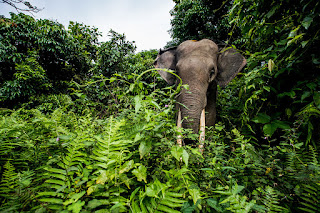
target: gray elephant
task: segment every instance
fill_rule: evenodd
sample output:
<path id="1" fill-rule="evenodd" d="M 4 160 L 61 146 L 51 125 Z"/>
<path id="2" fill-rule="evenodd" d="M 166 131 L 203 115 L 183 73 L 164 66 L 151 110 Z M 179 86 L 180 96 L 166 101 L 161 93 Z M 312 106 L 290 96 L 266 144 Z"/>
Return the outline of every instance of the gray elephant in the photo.
<path id="1" fill-rule="evenodd" d="M 179 103 L 179 113 L 183 119 L 182 124 L 182 128 L 190 128 L 196 133 L 198 133 L 201 114 L 204 108 L 205 110 L 205 126 L 212 126 L 215 124 L 216 116 L 216 105 L 217 85 L 224 87 L 231 81 L 246 64 L 246 59 L 238 52 L 234 49 L 230 47 L 219 48 L 217 44 L 207 38 L 200 41 L 189 40 L 182 43 L 177 47 L 171 48 L 164 50 L 160 50 L 154 64 L 156 68 L 164 68 L 174 70 L 182 80 L 182 83 L 189 85 L 189 90 L 183 89 L 177 98 L 177 102 Z M 176 77 L 170 73 L 158 69 L 159 75 L 170 85 L 177 83 Z"/>

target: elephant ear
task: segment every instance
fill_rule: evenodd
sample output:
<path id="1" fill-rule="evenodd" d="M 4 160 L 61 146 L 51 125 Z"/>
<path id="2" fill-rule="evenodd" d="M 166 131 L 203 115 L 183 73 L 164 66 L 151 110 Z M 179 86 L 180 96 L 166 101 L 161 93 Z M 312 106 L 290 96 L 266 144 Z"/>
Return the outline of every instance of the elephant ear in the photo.
<path id="1" fill-rule="evenodd" d="M 216 79 L 219 86 L 224 87 L 241 71 L 246 64 L 246 59 L 235 49 L 230 47 L 226 47 L 221 50 L 220 49 L 220 53 L 218 57 L 218 74 Z"/>
<path id="2" fill-rule="evenodd" d="M 171 48 L 164 50 L 162 50 L 160 49 L 159 53 L 154 63 L 155 68 L 167 69 L 174 70 L 176 69 L 176 60 L 175 55 L 176 51 L 176 47 L 172 48 Z M 161 76 L 169 85 L 173 85 L 175 83 L 176 77 L 172 74 L 168 72 L 161 70 L 157 70 L 158 72 Z"/>

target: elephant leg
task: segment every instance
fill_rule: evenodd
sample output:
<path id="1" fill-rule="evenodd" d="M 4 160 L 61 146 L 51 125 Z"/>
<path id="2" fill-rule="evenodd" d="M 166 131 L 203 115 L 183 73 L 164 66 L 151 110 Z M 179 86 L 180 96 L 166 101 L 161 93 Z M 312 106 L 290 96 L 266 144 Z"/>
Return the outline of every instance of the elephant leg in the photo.
<path id="1" fill-rule="evenodd" d="M 212 81 L 209 86 L 207 92 L 207 104 L 205 109 L 206 113 L 206 126 L 214 126 L 216 119 L 216 105 L 217 89 L 217 85 L 216 81 Z"/>

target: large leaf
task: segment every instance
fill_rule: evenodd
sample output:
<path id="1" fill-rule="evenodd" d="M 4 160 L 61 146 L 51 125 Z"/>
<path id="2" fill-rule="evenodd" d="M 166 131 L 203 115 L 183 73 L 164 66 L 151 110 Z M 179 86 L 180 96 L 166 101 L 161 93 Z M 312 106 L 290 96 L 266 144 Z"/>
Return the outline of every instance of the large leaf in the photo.
<path id="1" fill-rule="evenodd" d="M 143 182 L 147 183 L 146 179 L 147 175 L 147 170 L 145 166 L 143 165 L 141 165 L 137 168 L 139 169 L 135 169 L 131 172 L 137 177 L 138 181 L 145 181 Z"/>
<path id="2" fill-rule="evenodd" d="M 184 148 L 182 154 L 182 159 L 183 161 L 186 165 L 188 167 L 189 154 L 188 153 Z"/>
<path id="3" fill-rule="evenodd" d="M 180 161 L 180 159 L 182 156 L 183 152 L 183 148 L 178 146 L 173 146 L 171 149 L 171 153 L 174 158 L 178 161 Z"/>
<path id="4" fill-rule="evenodd" d="M 316 92 L 313 97 L 314 102 L 317 108 L 320 109 L 320 92 Z"/>
<path id="5" fill-rule="evenodd" d="M 290 127 L 286 122 L 278 120 L 273 120 L 275 121 L 270 122 L 278 128 L 283 129 L 290 129 Z"/>
<path id="6" fill-rule="evenodd" d="M 264 124 L 263 130 L 264 134 L 270 136 L 272 136 L 274 133 L 278 128 L 283 129 L 289 129 L 290 127 L 287 123 L 282 121 L 276 120 L 272 121 L 272 122 L 265 125 Z"/>
<path id="7" fill-rule="evenodd" d="M 269 116 L 264 113 L 258 113 L 258 115 L 253 118 L 252 121 L 256 123 L 260 123 L 265 124 L 270 122 L 271 120 L 270 116 Z"/>
<path id="8" fill-rule="evenodd" d="M 271 123 L 267 124 L 263 126 L 263 131 L 265 135 L 272 136 L 276 130 L 277 128 L 277 126 L 276 126 Z"/>
<path id="9" fill-rule="evenodd" d="M 306 29 L 308 29 L 310 26 L 313 20 L 313 18 L 309 16 L 308 16 L 304 18 L 302 22 L 302 26 Z"/>
<path id="10" fill-rule="evenodd" d="M 138 95 L 134 97 L 135 107 L 135 113 L 139 113 L 138 112 L 142 106 L 142 96 Z"/>
<path id="11" fill-rule="evenodd" d="M 198 189 L 189 189 L 189 192 L 193 200 L 193 201 L 195 205 L 200 198 L 201 200 L 200 190 Z"/>
<path id="12" fill-rule="evenodd" d="M 210 198 L 208 199 L 206 199 L 207 204 L 211 207 L 217 212 L 223 212 L 223 208 L 222 207 L 216 199 Z"/>
<path id="13" fill-rule="evenodd" d="M 139 148 L 140 158 L 141 160 L 148 152 L 149 154 L 152 147 L 152 145 L 151 141 L 142 141 L 140 144 Z"/>

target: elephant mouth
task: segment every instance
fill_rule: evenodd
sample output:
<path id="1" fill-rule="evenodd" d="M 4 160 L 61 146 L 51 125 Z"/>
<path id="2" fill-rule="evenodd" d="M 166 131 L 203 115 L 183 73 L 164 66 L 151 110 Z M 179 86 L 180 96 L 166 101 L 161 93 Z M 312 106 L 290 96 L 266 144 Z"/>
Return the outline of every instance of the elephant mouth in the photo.
<path id="1" fill-rule="evenodd" d="M 199 132 L 200 132 L 199 139 L 199 151 L 202 155 L 204 150 L 205 132 L 205 109 L 203 109 L 201 113 L 200 119 Z M 177 138 L 177 142 L 178 146 L 182 147 L 182 133 L 181 135 L 182 126 L 181 111 L 179 107 L 178 114 L 177 125 L 177 129 L 179 133 L 178 137 Z"/>

